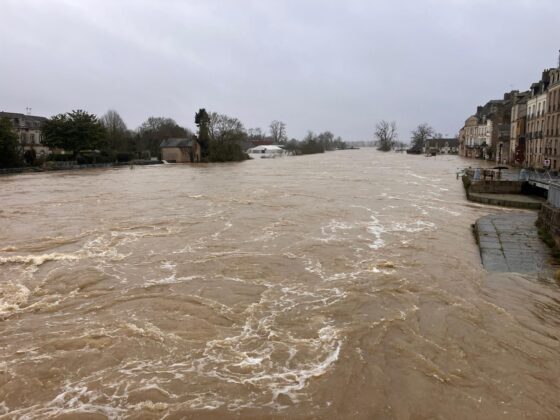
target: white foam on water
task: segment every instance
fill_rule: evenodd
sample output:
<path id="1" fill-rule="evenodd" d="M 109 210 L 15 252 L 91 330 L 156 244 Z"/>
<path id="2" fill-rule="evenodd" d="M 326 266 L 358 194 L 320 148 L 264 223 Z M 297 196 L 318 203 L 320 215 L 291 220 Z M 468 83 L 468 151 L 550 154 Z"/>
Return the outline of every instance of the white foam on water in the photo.
<path id="1" fill-rule="evenodd" d="M 371 221 L 367 225 L 367 230 L 370 234 L 374 236 L 374 240 L 372 244 L 369 245 L 370 248 L 376 250 L 382 248 L 386 242 L 382 238 L 382 234 L 386 232 L 385 228 L 384 228 L 375 214 L 372 210 L 368 209 L 371 213 L 370 217 Z"/>
<path id="2" fill-rule="evenodd" d="M 5 284 L 0 284 L 0 315 L 4 315 L 11 314 L 20 310 L 22 306 L 28 302 L 31 292 L 27 287 L 21 284 L 7 283 Z"/>
<path id="3" fill-rule="evenodd" d="M 160 329 L 152 323 L 146 321 L 143 326 L 139 326 L 131 322 L 125 322 L 121 323 L 121 327 L 129 331 L 134 335 L 144 337 L 152 340 L 157 341 L 162 343 L 168 340 L 178 341 L 181 339 L 176 334 L 165 332 Z"/>
<path id="4" fill-rule="evenodd" d="M 282 394 L 296 402 L 305 395 L 300 393 L 307 385 L 310 378 L 322 375 L 338 360 L 341 345 L 340 330 L 331 325 L 327 319 L 317 318 L 312 321 L 322 324 L 315 337 L 299 337 L 297 333 L 289 328 L 283 327 L 278 318 L 301 313 L 313 313 L 346 297 L 347 293 L 338 288 L 310 288 L 303 285 L 282 286 L 275 284 L 270 286 L 261 296 L 260 301 L 249 305 L 245 311 L 245 322 L 238 326 L 238 333 L 207 342 L 202 355 L 191 359 L 192 365 L 201 376 L 210 377 L 227 383 L 244 385 L 249 384 L 260 390 L 261 399 L 264 392 L 272 396 L 269 405 L 279 408 L 281 405 L 277 398 Z"/>
<path id="5" fill-rule="evenodd" d="M 233 225 L 231 221 L 226 221 L 224 224 L 224 228 L 218 231 L 211 235 L 211 238 L 214 240 L 218 240 L 221 235 L 226 232 L 233 227 Z"/>
<path id="6" fill-rule="evenodd" d="M 427 209 L 432 210 L 434 210 L 446 213 L 456 217 L 461 215 L 461 213 L 450 209 L 445 207 L 437 207 L 423 204 L 421 205 L 417 204 L 413 204 L 412 206 L 417 208 L 421 211 L 423 215 L 427 215 L 429 214 Z"/>
<path id="7" fill-rule="evenodd" d="M 407 171 L 406 174 L 407 175 L 420 179 L 429 179 L 428 177 L 422 176 L 409 171 Z"/>
<path id="8" fill-rule="evenodd" d="M 290 379 L 287 384 L 272 387 L 273 397 L 272 403 L 276 405 L 280 409 L 278 398 L 281 394 L 286 395 L 295 403 L 299 402 L 299 396 L 298 392 L 305 388 L 310 379 L 321 376 L 326 373 L 333 364 L 338 360 L 342 344 L 338 339 L 337 334 L 337 330 L 330 326 L 327 326 L 319 330 L 319 339 L 323 344 L 331 345 L 331 350 L 322 361 L 318 362 L 306 369 L 302 369 L 291 372 L 286 377 L 286 374 L 278 375 L 279 378 Z"/>
<path id="9" fill-rule="evenodd" d="M 397 222 L 393 223 L 390 229 L 394 232 L 400 232 L 415 233 L 425 231 L 432 231 L 436 229 L 436 225 L 431 222 L 424 221 L 418 220 L 420 221 L 410 222 L 408 223 L 404 222 Z"/>
<path id="10" fill-rule="evenodd" d="M 13 246 L 6 246 L 8 247 L 0 248 L 0 252 L 15 252 L 19 249 L 17 247 Z"/>
<path id="11" fill-rule="evenodd" d="M 412 207 L 414 207 L 420 210 L 422 215 L 427 215 L 429 214 L 427 210 L 424 207 L 417 204 L 413 204 Z"/>
<path id="12" fill-rule="evenodd" d="M 131 408 L 136 411 L 142 411 L 161 412 L 165 411 L 169 408 L 169 404 L 161 402 L 157 402 L 155 403 L 151 401 L 147 400 L 149 401 L 143 401 L 136 404 L 132 407 Z"/>
<path id="13" fill-rule="evenodd" d="M 163 262 L 162 263 L 160 267 L 163 269 L 168 270 L 170 270 L 171 271 L 176 269 L 176 263 L 175 263 L 171 261 L 165 261 Z"/>
<path id="14" fill-rule="evenodd" d="M 71 261 L 78 260 L 79 256 L 75 254 L 57 253 L 49 253 L 51 254 L 33 255 L 19 255 L 7 257 L 0 257 L 0 265 L 5 264 L 29 264 L 37 267 L 49 261 Z"/>
<path id="15" fill-rule="evenodd" d="M 337 233 L 337 231 L 342 230 L 348 230 L 353 228 L 353 225 L 346 222 L 340 221 L 333 219 L 326 225 L 321 227 L 322 234 L 326 236 Z"/>
<path id="16" fill-rule="evenodd" d="M 323 237 L 319 238 L 312 238 L 321 242 L 329 243 L 332 242 L 340 241 L 344 239 L 339 233 L 339 231 L 345 231 L 353 229 L 354 227 L 353 225 L 342 221 L 332 219 L 328 224 L 321 226 L 321 233 Z"/>
<path id="17" fill-rule="evenodd" d="M 183 276 L 177 277 L 176 273 L 172 273 L 172 274 L 166 277 L 159 279 L 155 279 L 147 280 L 144 284 L 145 288 L 146 287 L 157 285 L 175 284 L 177 283 L 188 282 L 197 279 L 203 279 L 206 277 L 197 275 L 187 276 Z"/>
<path id="18" fill-rule="evenodd" d="M 363 206 L 358 206 L 354 205 L 350 207 L 359 208 L 366 210 L 370 213 L 370 222 L 366 223 L 366 228 L 368 233 L 374 237 L 373 243 L 368 245 L 370 249 L 376 250 L 385 246 L 385 242 L 382 238 L 382 234 L 386 232 L 386 230 L 381 223 L 377 217 L 378 213 L 371 209 L 367 207 Z"/>
<path id="19" fill-rule="evenodd" d="M 24 420 L 30 420 L 50 418 L 56 418 L 62 416 L 67 416 L 89 414 L 96 414 L 105 416 L 108 420 L 115 420 L 123 417 L 130 410 L 103 403 L 107 396 L 90 390 L 85 386 L 81 384 L 74 384 L 67 382 L 64 386 L 62 391 L 52 400 L 48 404 L 30 406 L 17 410 L 13 410 L 7 413 L 12 418 L 16 418 Z"/>
<path id="20" fill-rule="evenodd" d="M 10 412 L 9 408 L 6 404 L 5 401 L 1 401 L 3 402 L 0 402 L 0 415 L 2 415 L 6 414 Z"/>

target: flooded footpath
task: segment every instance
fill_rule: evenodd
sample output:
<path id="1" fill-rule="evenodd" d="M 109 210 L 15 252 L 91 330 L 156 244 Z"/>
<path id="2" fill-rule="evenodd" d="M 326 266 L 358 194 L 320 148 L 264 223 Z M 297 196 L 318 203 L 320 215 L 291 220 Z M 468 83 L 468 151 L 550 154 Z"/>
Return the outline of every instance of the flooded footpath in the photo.
<path id="1" fill-rule="evenodd" d="M 166 419 L 197 418 L 348 418 L 551 419 L 560 418 L 560 290 L 558 282 L 542 274 L 486 273 L 470 226 L 483 215 L 513 211 L 468 202 L 456 171 L 470 163 L 455 156 L 423 157 L 361 149 L 307 156 L 254 160 L 236 164 L 180 165 L 85 170 L 0 177 L 0 419 L 95 418 Z"/>

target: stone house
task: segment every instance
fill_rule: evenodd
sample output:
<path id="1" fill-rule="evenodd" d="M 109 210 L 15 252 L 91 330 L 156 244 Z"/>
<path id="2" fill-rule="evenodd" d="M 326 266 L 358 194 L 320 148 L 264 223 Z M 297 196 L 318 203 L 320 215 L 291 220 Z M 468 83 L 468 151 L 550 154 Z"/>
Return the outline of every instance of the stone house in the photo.
<path id="1" fill-rule="evenodd" d="M 431 153 L 433 152 L 437 154 L 458 154 L 459 150 L 459 138 L 439 138 L 437 139 L 431 139 L 427 140 L 423 150 L 425 154 Z"/>
<path id="2" fill-rule="evenodd" d="M 475 157 L 482 158 L 499 162 L 505 162 L 509 161 L 510 139 L 511 109 L 519 93 L 517 90 L 504 94 L 503 99 L 491 100 L 487 102 L 484 106 L 478 106 L 476 113 L 468 118 L 460 134 L 460 144 L 459 149 L 462 155 L 468 157 Z"/>
<path id="3" fill-rule="evenodd" d="M 490 135 L 492 128 L 492 121 L 486 119 L 477 115 L 472 115 L 466 120 L 463 128 L 461 129 L 459 139 L 459 151 L 461 156 L 472 158 L 484 158 L 484 150 L 491 142 Z"/>
<path id="4" fill-rule="evenodd" d="M 540 81 L 531 85 L 531 92 L 527 102 L 526 134 L 525 139 L 525 156 L 524 167 L 542 168 L 544 163 L 545 134 L 545 120 L 547 101 L 547 91 L 550 80 L 550 70 L 544 70 Z"/>
<path id="5" fill-rule="evenodd" d="M 170 138 L 162 141 L 160 145 L 161 155 L 161 159 L 171 163 L 176 163 L 201 162 L 201 147 L 195 135 L 188 138 Z"/>
<path id="6" fill-rule="evenodd" d="M 505 157 L 508 152 L 507 160 L 503 158 L 502 162 L 506 161 L 511 164 L 522 164 L 524 157 L 526 129 L 527 103 L 532 91 L 527 91 L 521 93 L 515 94 L 512 100 L 512 104 L 510 122 L 510 129 L 509 150 L 504 150 L 504 157 Z"/>
<path id="7" fill-rule="evenodd" d="M 544 131 L 544 140 L 543 167 L 553 170 L 558 170 L 560 166 L 560 78 L 560 67 L 550 70 L 550 82 L 547 93 L 546 116 Z"/>
<path id="8" fill-rule="evenodd" d="M 33 150 L 37 156 L 47 155 L 51 153 L 50 149 L 42 144 L 43 137 L 42 134 L 42 127 L 47 118 L 44 117 L 28 115 L 20 113 L 0 112 L 0 118 L 7 118 L 12 124 L 14 132 L 16 132 L 21 146 L 24 152 Z"/>

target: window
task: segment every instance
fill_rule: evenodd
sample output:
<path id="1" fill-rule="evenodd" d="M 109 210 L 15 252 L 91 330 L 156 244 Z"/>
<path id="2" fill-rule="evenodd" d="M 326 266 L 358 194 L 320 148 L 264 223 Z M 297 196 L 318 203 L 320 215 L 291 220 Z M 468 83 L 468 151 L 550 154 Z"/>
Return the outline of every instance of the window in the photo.
<path id="1" fill-rule="evenodd" d="M 32 133 L 30 135 L 30 140 L 31 144 L 34 144 L 35 142 L 35 135 L 36 134 Z"/>

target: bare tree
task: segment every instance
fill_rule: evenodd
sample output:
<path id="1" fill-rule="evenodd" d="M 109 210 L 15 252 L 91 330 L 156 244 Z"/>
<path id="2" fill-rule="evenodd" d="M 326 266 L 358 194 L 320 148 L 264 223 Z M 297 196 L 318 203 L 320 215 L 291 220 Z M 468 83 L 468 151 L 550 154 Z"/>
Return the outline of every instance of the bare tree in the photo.
<path id="1" fill-rule="evenodd" d="M 325 131 L 327 132 L 320 133 L 317 137 L 318 140 L 323 146 L 326 151 L 334 150 L 335 146 L 334 145 L 334 134 L 329 131 Z"/>
<path id="2" fill-rule="evenodd" d="M 275 144 L 283 144 L 287 142 L 286 125 L 284 122 L 275 120 L 271 122 L 270 126 L 271 135 L 272 139 Z"/>
<path id="3" fill-rule="evenodd" d="M 435 132 L 435 131 L 431 126 L 426 123 L 423 123 L 418 125 L 416 129 L 412 131 L 411 146 L 412 144 L 411 150 L 418 152 L 421 152 L 425 146 L 426 142 L 430 139 L 435 138 L 438 136 Z"/>
<path id="4" fill-rule="evenodd" d="M 384 151 L 389 151 L 393 148 L 394 144 L 398 139 L 396 121 L 389 122 L 384 120 L 382 120 L 376 124 L 376 129 L 374 135 L 376 140 L 377 150 Z"/>
<path id="5" fill-rule="evenodd" d="M 236 118 L 214 112 L 210 114 L 210 120 L 208 126 L 210 140 L 219 142 L 236 141 L 242 140 L 245 136 L 245 130 L 243 124 Z"/>
<path id="6" fill-rule="evenodd" d="M 124 141 L 128 135 L 128 131 L 127 127 L 125 123 L 117 111 L 113 110 L 108 110 L 100 119 L 101 124 L 105 127 L 107 135 L 108 144 L 109 148 L 114 149 L 118 149 L 122 146 Z"/>
<path id="7" fill-rule="evenodd" d="M 242 123 L 236 118 L 214 112 L 209 115 L 208 130 L 209 137 L 208 160 L 211 162 L 216 162 L 239 161 L 247 159 L 248 155 L 242 151 L 243 143 L 247 137 L 245 129 Z"/>
<path id="8" fill-rule="evenodd" d="M 162 140 L 173 137 L 185 137 L 192 134 L 189 130 L 179 126 L 172 118 L 158 117 L 149 117 L 138 129 L 139 138 L 141 141 L 140 149 L 148 149 L 152 156 L 157 156 L 160 151 L 160 144 Z"/>
<path id="9" fill-rule="evenodd" d="M 265 134 L 261 128 L 257 127 L 258 128 L 250 128 L 247 130 L 247 134 L 250 139 L 253 140 L 263 140 L 265 136 Z"/>

